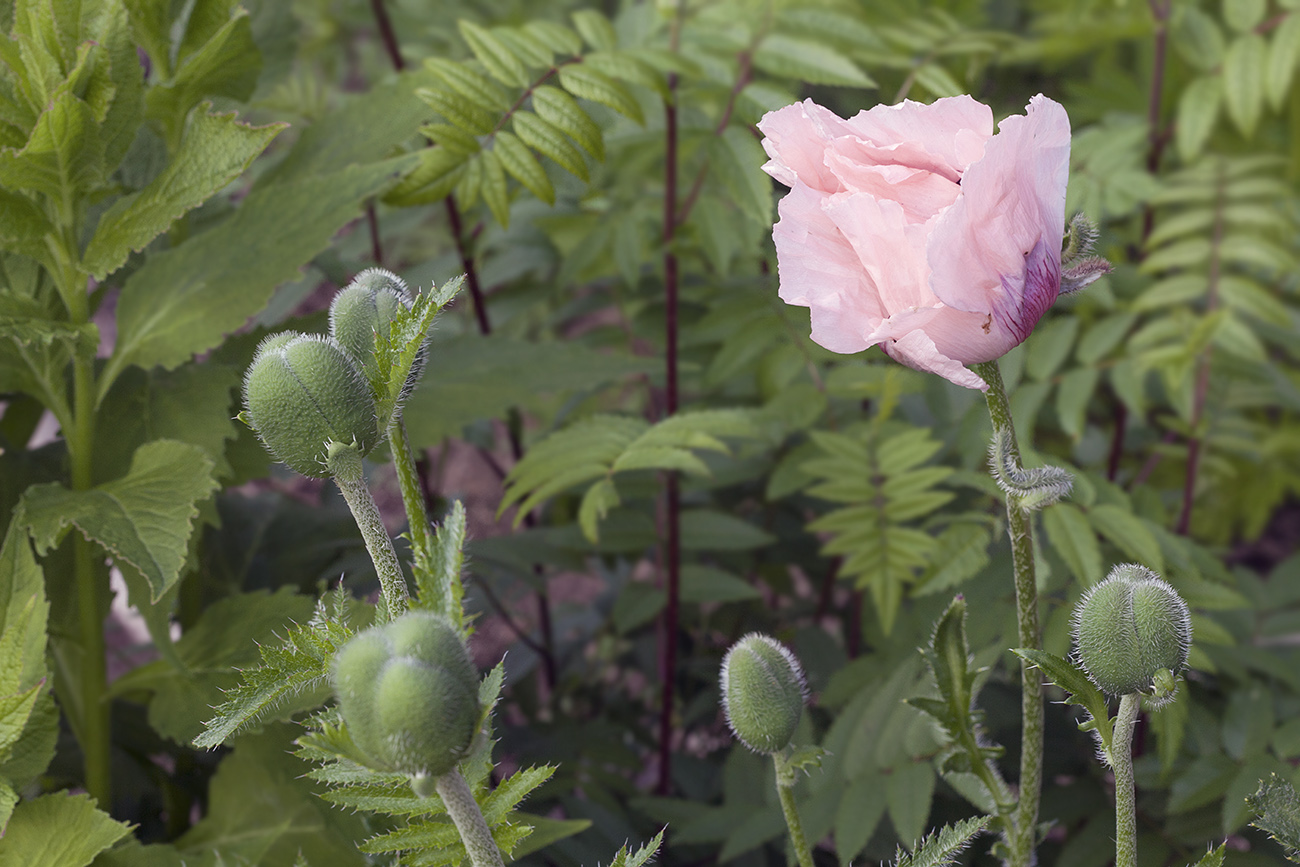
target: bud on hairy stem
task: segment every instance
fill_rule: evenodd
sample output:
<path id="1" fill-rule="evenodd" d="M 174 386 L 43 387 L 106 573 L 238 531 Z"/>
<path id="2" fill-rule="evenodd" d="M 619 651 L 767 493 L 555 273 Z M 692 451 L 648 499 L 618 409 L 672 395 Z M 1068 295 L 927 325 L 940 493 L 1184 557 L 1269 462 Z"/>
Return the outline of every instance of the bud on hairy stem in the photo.
<path id="1" fill-rule="evenodd" d="M 794 769 L 789 762 L 790 745 L 807 699 L 806 680 L 799 662 L 787 648 L 769 636 L 751 632 L 738 641 L 724 657 L 721 673 L 721 685 L 723 708 L 729 726 L 736 737 L 753 751 L 771 755 L 774 763 L 778 794 L 800 867 L 813 867 L 813 860 L 793 797 Z"/>
<path id="2" fill-rule="evenodd" d="M 1114 770 L 1116 793 L 1116 867 L 1133 867 L 1137 864 L 1135 789 L 1131 752 L 1132 739 L 1143 695 L 1155 710 L 1173 700 L 1177 685 L 1176 676 L 1186 666 L 1193 634 L 1188 606 L 1171 586 L 1147 569 L 1133 564 L 1121 564 L 1103 581 L 1088 591 L 1076 607 L 1072 621 L 1077 661 L 1092 682 L 1106 694 L 1122 697 L 1106 759 Z"/>

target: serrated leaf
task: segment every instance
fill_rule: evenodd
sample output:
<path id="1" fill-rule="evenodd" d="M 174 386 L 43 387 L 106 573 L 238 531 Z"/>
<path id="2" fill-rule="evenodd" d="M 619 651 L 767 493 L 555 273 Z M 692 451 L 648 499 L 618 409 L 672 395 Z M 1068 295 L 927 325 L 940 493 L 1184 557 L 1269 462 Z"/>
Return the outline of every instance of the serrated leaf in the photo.
<path id="1" fill-rule="evenodd" d="M 645 122 L 640 106 L 626 87 L 604 73 L 583 64 L 570 64 L 560 68 L 559 77 L 562 86 L 573 95 L 588 100 L 605 105 L 641 124 Z"/>
<path id="2" fill-rule="evenodd" d="M 479 104 L 468 102 L 458 95 L 442 88 L 422 88 L 416 91 L 418 97 L 448 121 L 473 136 L 489 135 L 495 127 L 496 116 Z"/>
<path id="3" fill-rule="evenodd" d="M 435 203 L 444 199 L 453 191 L 463 176 L 467 162 L 473 152 L 465 153 L 444 147 L 422 149 L 416 167 L 384 196 L 384 202 L 399 207 L 405 207 Z"/>
<path id="4" fill-rule="evenodd" d="M 512 121 L 515 131 L 523 142 L 584 181 L 589 180 L 589 175 L 585 161 L 579 151 L 559 129 L 531 112 L 519 111 L 514 114 Z"/>
<path id="5" fill-rule="evenodd" d="M 143 189 L 116 201 L 101 219 L 83 257 L 83 267 L 99 281 L 120 267 L 131 252 L 141 250 L 158 235 L 167 230 L 176 219 L 209 199 L 241 174 L 287 124 L 252 127 L 236 122 L 234 113 L 217 115 L 200 110 L 190 117 L 178 149 L 162 173 Z"/>
<path id="6" fill-rule="evenodd" d="M 416 552 L 416 567 L 413 571 L 416 581 L 417 598 L 411 606 L 441 613 L 460 628 L 464 626 L 462 569 L 464 561 L 463 549 L 466 539 L 466 514 L 463 502 L 455 499 L 436 531 L 429 536 L 429 552 Z"/>
<path id="7" fill-rule="evenodd" d="M 1300 798 L 1293 785 L 1276 774 L 1272 774 L 1267 780 L 1262 780 L 1256 793 L 1247 798 L 1249 808 L 1257 817 L 1250 825 L 1269 834 L 1271 838 L 1283 847 L 1287 859 L 1300 864 Z"/>
<path id="8" fill-rule="evenodd" d="M 1081 670 L 1072 663 L 1060 657 L 1045 651 L 1028 648 L 1013 648 L 1012 652 L 1042 671 L 1050 681 L 1066 692 L 1066 703 L 1079 705 L 1089 713 L 1090 719 L 1079 725 L 1081 730 L 1096 732 L 1100 740 L 1103 754 L 1108 754 L 1112 737 L 1112 724 L 1107 703 L 1104 697 Z"/>
<path id="9" fill-rule="evenodd" d="M 328 246 L 335 233 L 359 212 L 363 201 L 379 192 L 414 161 L 414 157 L 350 167 L 341 171 L 253 189 L 230 219 L 173 249 L 155 254 L 125 282 L 117 306 L 118 336 L 113 356 L 100 382 L 106 389 L 118 370 L 130 364 L 147 368 L 158 364 L 171 369 L 220 343 L 226 334 L 238 328 L 267 303 L 275 286 L 298 277 L 300 266 Z"/>
<path id="10" fill-rule="evenodd" d="M 458 23 L 459 32 L 476 57 L 491 76 L 506 85 L 524 87 L 529 84 L 528 74 L 523 64 L 500 38 L 490 31 L 471 21 L 461 19 Z"/>
<path id="11" fill-rule="evenodd" d="M 39 551 L 44 554 L 60 540 L 69 526 L 75 526 L 88 538 L 100 543 L 120 565 L 129 565 L 147 580 L 155 603 L 176 581 L 184 563 L 198 502 L 207 498 L 219 485 L 212 477 L 213 462 L 199 447 L 170 440 L 157 440 L 138 447 L 126 476 L 88 490 L 72 491 L 56 483 L 36 486 L 26 491 L 20 507 Z"/>
<path id="12" fill-rule="evenodd" d="M 146 91 L 146 114 L 161 125 L 170 148 L 174 150 L 181 138 L 186 119 L 193 107 L 206 97 L 225 97 L 242 101 L 252 94 L 262 69 L 262 56 L 253 35 L 249 13 L 240 6 L 229 7 L 231 16 L 214 30 L 207 32 L 196 31 L 191 38 L 190 51 L 185 55 L 178 55 L 179 66 L 171 80 L 153 85 Z M 201 39 L 201 45 L 194 44 Z"/>
<path id="13" fill-rule="evenodd" d="M 538 116 L 572 138 L 589 154 L 597 160 L 604 160 L 604 141 L 601 129 L 567 92 L 549 85 L 543 85 L 533 89 L 532 106 Z"/>
<path id="14" fill-rule="evenodd" d="M 1269 49 L 1267 68 L 1265 74 L 1268 100 L 1272 108 L 1280 111 L 1292 84 L 1297 64 L 1300 60 L 1300 16 L 1294 13 L 1287 16 L 1273 33 Z"/>
<path id="15" fill-rule="evenodd" d="M 553 205 L 555 201 L 555 191 L 545 172 L 524 143 L 515 135 L 509 132 L 499 131 L 494 138 L 493 154 L 500 159 L 502 168 L 537 197 L 549 205 Z"/>
<path id="16" fill-rule="evenodd" d="M 506 181 L 504 159 L 495 151 L 483 151 L 477 156 L 482 172 L 480 193 L 496 221 L 505 229 L 509 224 L 509 200 Z"/>
<path id="17" fill-rule="evenodd" d="M 912 854 L 899 851 L 894 867 L 945 867 L 955 862 L 957 857 L 969 844 L 973 839 L 986 829 L 991 819 L 987 817 L 972 817 L 944 827 L 930 836 L 921 840 L 915 845 Z"/>
<path id="18" fill-rule="evenodd" d="M 76 200 L 103 175 L 103 141 L 97 134 L 97 123 L 92 108 L 85 102 L 68 91 L 56 97 L 40 115 L 26 143 L 21 149 L 0 148 L 0 186 L 42 194 L 59 203 Z"/>
<path id="19" fill-rule="evenodd" d="M 1267 59 L 1267 45 L 1261 36 L 1251 33 L 1240 36 L 1229 45 L 1223 63 L 1223 88 L 1227 113 L 1243 136 L 1248 139 L 1252 137 L 1262 112 L 1265 96 L 1265 74 L 1264 65 Z"/>
<path id="20" fill-rule="evenodd" d="M 581 52 L 582 44 L 580 37 L 567 27 L 556 22 L 544 20 L 533 20 L 524 25 L 524 29 L 533 37 L 543 43 L 556 54 L 565 55 L 576 55 Z"/>
<path id="21" fill-rule="evenodd" d="M 46 867 L 86 867 L 97 855 L 129 834 L 132 826 L 117 821 L 97 808 L 93 799 L 86 795 L 70 795 L 60 792 L 21 802 L 14 809 L 0 843 L 0 863 Z"/>
<path id="22" fill-rule="evenodd" d="M 754 66 L 772 75 L 813 84 L 866 88 L 876 87 L 876 83 L 852 60 L 825 44 L 775 33 L 768 35 L 763 39 L 753 57 Z"/>
<path id="23" fill-rule="evenodd" d="M 643 867 L 654 857 L 662 843 L 664 831 L 662 829 L 655 837 L 633 852 L 629 849 L 627 844 L 620 848 L 611 861 L 609 867 Z"/>

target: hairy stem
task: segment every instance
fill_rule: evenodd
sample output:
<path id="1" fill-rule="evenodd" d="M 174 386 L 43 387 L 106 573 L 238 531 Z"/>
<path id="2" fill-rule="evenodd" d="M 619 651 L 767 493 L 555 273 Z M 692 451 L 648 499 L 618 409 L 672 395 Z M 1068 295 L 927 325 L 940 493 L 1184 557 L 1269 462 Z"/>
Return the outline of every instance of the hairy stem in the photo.
<path id="1" fill-rule="evenodd" d="M 1044 715 L 1040 675 L 1030 664 L 1021 660 L 1022 701 L 1022 741 L 1020 763 L 1019 798 L 1012 826 L 1005 831 L 1012 867 L 1028 867 L 1034 860 L 1035 839 L 1042 782 L 1043 737 Z M 1008 531 L 1012 547 L 1017 609 L 1018 639 L 1022 647 L 1041 649 L 1035 564 L 1030 513 L 1022 509 L 1013 494 L 1007 494 L 1006 501 Z M 970 366 L 989 386 L 985 394 L 989 413 L 994 429 L 1007 431 L 1010 457 L 1018 466 L 1021 462 L 1009 401 L 996 360 Z"/>
<path id="2" fill-rule="evenodd" d="M 492 837 L 490 830 L 464 778 L 456 768 L 436 779 L 435 788 L 453 822 L 466 849 L 472 867 L 504 867 L 502 856 Z"/>
<path id="3" fill-rule="evenodd" d="M 406 612 L 409 599 L 408 588 L 386 528 L 373 498 L 364 481 L 361 458 L 354 449 L 336 444 L 330 450 L 328 466 L 350 509 L 359 528 L 380 580 L 382 594 L 389 620 L 394 620 Z"/>
<path id="4" fill-rule="evenodd" d="M 795 780 L 794 770 L 788 764 L 784 753 L 774 753 L 772 756 L 776 773 L 777 791 L 786 823 L 788 827 L 792 846 L 798 860 L 799 867 L 814 867 L 814 863 L 793 795 Z"/>
<path id="5" fill-rule="evenodd" d="M 1141 696 L 1135 693 L 1122 696 L 1115 723 L 1110 752 L 1110 761 L 1114 772 L 1116 795 L 1116 867 L 1136 867 L 1137 862 L 1135 788 L 1131 749 L 1135 723 L 1140 709 Z"/>

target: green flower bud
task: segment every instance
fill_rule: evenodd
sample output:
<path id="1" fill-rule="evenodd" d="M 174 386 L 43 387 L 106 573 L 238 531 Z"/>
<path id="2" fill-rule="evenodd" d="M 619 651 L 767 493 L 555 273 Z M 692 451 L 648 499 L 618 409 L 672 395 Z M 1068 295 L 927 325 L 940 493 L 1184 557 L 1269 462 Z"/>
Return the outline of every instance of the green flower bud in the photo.
<path id="1" fill-rule="evenodd" d="M 407 774 L 417 781 L 440 777 L 453 769 L 470 750 L 477 733 L 480 716 L 477 672 L 457 629 L 445 618 L 428 611 L 410 611 L 393 622 L 358 633 L 334 657 L 332 680 L 341 713 L 353 741 L 375 769 Z"/>
<path id="2" fill-rule="evenodd" d="M 403 281 L 395 275 L 383 269 L 373 268 L 362 272 L 346 287 L 335 296 L 330 308 L 330 333 L 361 365 L 368 375 L 375 376 L 375 342 L 376 332 L 389 337 L 391 324 L 402 309 L 411 309 L 412 299 Z M 411 372 L 404 390 L 412 388 L 423 371 L 424 357 L 423 351 Z"/>
<path id="3" fill-rule="evenodd" d="M 791 741 L 807 698 L 806 682 L 798 661 L 786 647 L 768 636 L 752 632 L 733 645 L 724 658 L 721 673 L 722 701 L 728 724 L 735 736 L 755 752 L 770 754 L 784 749 Z"/>
<path id="4" fill-rule="evenodd" d="M 364 456 L 379 440 L 372 395 L 353 359 L 331 338 L 289 332 L 270 336 L 260 344 L 244 379 L 245 420 L 275 457 L 305 476 L 322 477 L 329 475 L 325 465 L 330 441 L 354 447 Z"/>
<path id="5" fill-rule="evenodd" d="M 1151 571 L 1132 564 L 1122 564 L 1114 568 L 1106 579 L 1086 592 L 1075 610 L 1072 624 L 1078 662 L 1098 688 L 1114 696 L 1142 693 L 1152 696 L 1157 704 L 1173 699 L 1174 677 L 1186 666 L 1192 637 L 1190 615 L 1187 605 L 1173 588 Z"/>

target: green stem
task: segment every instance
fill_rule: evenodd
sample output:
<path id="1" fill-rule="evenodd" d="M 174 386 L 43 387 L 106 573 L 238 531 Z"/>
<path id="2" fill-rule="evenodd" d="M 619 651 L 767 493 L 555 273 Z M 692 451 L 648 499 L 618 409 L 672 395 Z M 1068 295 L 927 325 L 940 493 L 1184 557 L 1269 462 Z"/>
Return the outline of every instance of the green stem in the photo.
<path id="1" fill-rule="evenodd" d="M 1040 673 L 1022 659 L 1021 666 L 1022 696 L 1022 741 L 1020 763 L 1019 797 L 1012 827 L 1005 832 L 1012 867 L 1028 867 L 1033 862 L 1042 778 L 1044 716 Z M 1007 494 L 1006 501 L 1008 531 L 1012 547 L 1019 642 L 1021 647 L 1041 649 L 1037 590 L 1031 516 L 1022 508 L 1013 494 Z M 970 365 L 975 373 L 983 378 L 989 387 L 985 394 L 987 406 L 994 429 L 1007 431 L 1011 460 L 1020 465 L 1019 448 L 1008 398 L 997 360 Z"/>
<path id="2" fill-rule="evenodd" d="M 1114 772 L 1116 796 L 1116 867 L 1136 867 L 1137 860 L 1135 786 L 1131 750 L 1131 745 L 1136 721 L 1140 708 L 1141 696 L 1135 693 L 1122 696 L 1114 727 L 1110 751 L 1110 761 Z"/>
<path id="3" fill-rule="evenodd" d="M 799 867 L 814 867 L 811 851 L 808 845 L 793 795 L 795 780 L 794 770 L 788 765 L 786 757 L 787 751 L 772 754 L 775 768 L 778 794 L 784 816 L 789 830 L 791 842 L 798 860 Z"/>
<path id="4" fill-rule="evenodd" d="M 334 443 L 329 450 L 328 466 L 354 517 L 375 567 L 380 583 L 388 620 L 394 620 L 406 612 L 409 599 L 408 589 L 391 541 L 374 500 L 364 481 L 361 457 L 354 448 Z"/>
<path id="5" fill-rule="evenodd" d="M 472 867 L 504 867 L 503 859 L 484 818 L 465 780 L 458 770 L 454 769 L 435 780 L 435 787 L 465 846 Z"/>
<path id="6" fill-rule="evenodd" d="M 429 516 L 426 510 L 424 495 L 414 457 L 400 415 L 396 415 L 387 432 L 403 502 L 408 519 L 409 534 L 417 569 L 432 575 L 433 567 L 429 559 L 431 537 Z"/>

